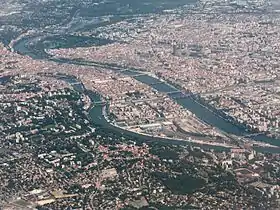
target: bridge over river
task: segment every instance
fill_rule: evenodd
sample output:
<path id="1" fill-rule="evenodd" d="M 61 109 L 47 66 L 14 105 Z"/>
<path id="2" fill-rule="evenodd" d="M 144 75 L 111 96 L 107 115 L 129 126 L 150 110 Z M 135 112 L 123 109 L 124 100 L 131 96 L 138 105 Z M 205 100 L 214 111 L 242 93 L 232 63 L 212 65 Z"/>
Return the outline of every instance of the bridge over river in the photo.
<path id="1" fill-rule="evenodd" d="M 126 68 L 125 69 L 107 64 L 98 63 L 97 66 L 113 70 L 117 72 L 123 72 L 125 75 L 130 76 L 141 82 L 146 84 L 158 91 L 164 93 L 168 95 L 175 101 L 191 112 L 195 114 L 199 119 L 212 126 L 217 128 L 222 131 L 226 133 L 231 134 L 242 137 L 243 136 L 250 135 L 250 138 L 254 140 L 270 144 L 276 146 L 280 146 L 280 140 L 264 135 L 266 134 L 251 135 L 255 133 L 246 130 L 245 126 L 234 121 L 225 115 L 221 116 L 222 113 L 212 107 L 200 99 L 199 96 L 192 93 L 189 93 L 184 95 L 184 91 L 176 88 L 167 82 L 153 76 L 143 71 L 138 71 L 134 69 L 130 70 Z M 20 39 L 17 44 L 14 45 L 14 50 L 22 54 L 29 55 L 34 58 L 36 58 L 36 53 L 44 52 L 45 54 L 45 49 L 33 49 L 27 48 L 28 38 L 21 40 L 25 43 L 21 43 Z M 64 59 L 57 60 L 51 59 L 52 61 L 70 63 L 74 63 L 70 60 Z M 38 56 L 37 59 L 50 59 L 49 56 L 42 58 L 42 56 Z M 95 62 L 90 62 L 89 66 L 95 66 Z M 88 65 L 84 60 L 80 65 Z M 79 61 L 73 62 L 77 65 L 79 65 Z M 174 96 L 177 94 L 183 94 L 180 96 Z M 100 102 L 96 103 L 98 104 L 105 105 Z M 276 151 L 280 153 L 280 148 Z M 79 84 L 75 85 L 79 87 Z M 109 126 L 112 130 L 112 126 Z M 123 130 L 121 131 L 118 132 L 124 132 Z"/>

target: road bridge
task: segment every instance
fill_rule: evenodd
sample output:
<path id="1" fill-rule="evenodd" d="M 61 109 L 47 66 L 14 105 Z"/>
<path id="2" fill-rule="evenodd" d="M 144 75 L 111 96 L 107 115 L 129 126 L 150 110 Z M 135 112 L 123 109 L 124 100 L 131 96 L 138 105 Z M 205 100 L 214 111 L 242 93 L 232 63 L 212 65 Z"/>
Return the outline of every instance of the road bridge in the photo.
<path id="1" fill-rule="evenodd" d="M 106 102 L 104 101 L 97 101 L 93 102 L 93 105 L 96 106 L 105 106 L 106 104 Z"/>
<path id="2" fill-rule="evenodd" d="M 82 83 L 80 82 L 74 82 L 69 84 L 73 85 L 82 85 Z"/>
<path id="3" fill-rule="evenodd" d="M 265 134 L 265 132 L 260 132 L 258 133 L 254 133 L 243 136 L 243 138 L 247 138 L 254 137 L 260 135 Z"/>
<path id="4" fill-rule="evenodd" d="M 179 90 L 174 90 L 176 91 L 164 92 L 169 95 L 174 94 L 179 94 L 177 93 L 185 94 L 183 92 Z"/>
<path id="5" fill-rule="evenodd" d="M 147 76 L 147 74 L 145 73 L 137 73 L 139 74 L 131 75 L 131 77 L 132 77 L 135 78 L 133 77 L 143 76 Z"/>
<path id="6" fill-rule="evenodd" d="M 161 81 L 153 83 L 149 84 L 153 86 L 154 85 L 162 84 L 165 84 L 165 82 Z"/>

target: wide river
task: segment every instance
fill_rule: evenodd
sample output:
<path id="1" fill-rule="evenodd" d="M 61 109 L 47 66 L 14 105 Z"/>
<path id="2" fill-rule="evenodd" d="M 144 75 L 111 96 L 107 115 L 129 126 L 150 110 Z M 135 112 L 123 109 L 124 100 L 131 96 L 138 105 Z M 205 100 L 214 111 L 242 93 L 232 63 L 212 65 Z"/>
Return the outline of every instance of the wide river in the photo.
<path id="1" fill-rule="evenodd" d="M 178 93 L 169 93 L 170 97 L 185 108 L 193 113 L 201 120 L 207 123 L 212 126 L 217 128 L 224 132 L 224 133 L 231 134 L 241 137 L 247 135 L 254 134 L 246 130 L 244 126 L 233 121 L 227 116 L 212 108 L 207 104 L 206 104 L 197 97 L 196 96 L 184 97 L 178 97 Z M 143 139 L 143 138 L 147 141 L 154 140 L 158 140 L 162 141 L 182 144 L 182 141 L 175 141 L 171 139 L 165 139 L 153 137 L 149 137 L 139 134 L 124 130 L 120 128 L 114 126 L 107 122 L 102 113 L 102 107 L 95 106 L 90 112 L 91 117 L 92 116 L 93 123 L 97 124 L 101 126 L 114 132 L 123 133 L 121 134 L 131 136 L 134 138 L 138 138 Z M 34 38 L 26 38 L 17 42 L 13 47 L 15 51 L 21 54 L 28 55 L 35 59 L 49 59 L 49 57 L 45 55 L 44 49 L 40 43 L 40 45 L 36 44 L 31 46 L 28 44 L 34 40 Z M 171 92 L 178 91 L 176 88 L 166 82 L 163 82 L 156 78 L 152 77 L 148 75 L 133 76 L 140 73 L 133 70 L 131 71 L 123 71 L 123 73 L 133 77 L 139 81 L 148 85 L 160 92 L 167 93 Z M 280 140 L 269 137 L 263 134 L 250 137 L 254 140 L 271 144 L 271 145 L 280 146 Z M 262 148 L 255 148 L 257 151 L 266 152 L 280 153 L 280 148 L 268 148 L 264 147 Z M 227 150 L 226 148 L 214 146 L 203 146 L 204 147 L 211 148 L 220 150 L 223 149 Z M 72 62 L 68 60 L 55 60 L 53 61 L 62 62 L 80 64 L 76 62 L 77 61 Z M 90 98 L 95 99 L 99 96 L 93 94 Z M 90 40 L 90 44 L 94 43 L 94 40 Z M 107 64 L 103 66 L 110 68 Z M 71 37 L 71 42 L 73 42 L 73 37 Z M 102 41 L 102 44 L 106 44 L 106 42 Z M 83 61 L 82 65 L 86 65 Z M 80 37 L 78 42 L 81 42 Z M 99 45 L 100 41 L 97 40 Z M 73 45 L 78 46 L 74 43 Z"/>

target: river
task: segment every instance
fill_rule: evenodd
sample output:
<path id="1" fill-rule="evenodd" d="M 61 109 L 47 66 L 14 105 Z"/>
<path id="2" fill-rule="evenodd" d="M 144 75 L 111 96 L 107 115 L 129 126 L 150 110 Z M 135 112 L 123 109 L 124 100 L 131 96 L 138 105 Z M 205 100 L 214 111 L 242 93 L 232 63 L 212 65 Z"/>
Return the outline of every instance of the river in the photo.
<path id="1" fill-rule="evenodd" d="M 177 139 L 165 138 L 148 136 L 146 135 L 133 132 L 115 126 L 109 123 L 105 118 L 103 112 L 104 107 L 100 106 L 93 106 L 89 112 L 89 117 L 91 121 L 95 126 L 100 127 L 107 130 L 112 133 L 122 134 L 121 136 L 132 139 L 139 142 L 144 142 L 146 143 L 153 142 L 168 143 L 180 145 L 190 145 L 199 147 L 205 149 L 212 149 L 216 151 L 229 151 L 229 148 L 220 146 L 208 145 L 204 145 L 191 142 Z M 94 92 L 85 89 L 84 87 L 76 78 L 68 76 L 60 76 L 59 78 L 71 84 L 76 91 L 85 93 L 90 97 L 93 103 L 101 100 L 101 96 Z M 268 152 L 277 153 L 280 151 L 276 148 L 259 148 L 259 147 L 254 150 L 261 152 Z"/>
<path id="2" fill-rule="evenodd" d="M 198 98 L 191 95 L 185 98 L 177 97 L 177 94 L 173 94 L 169 96 L 179 104 L 193 113 L 201 120 L 214 127 L 216 127 L 222 131 L 228 134 L 232 134 L 240 137 L 254 133 L 247 131 L 243 125 L 237 123 L 232 121 L 229 117 L 225 119 L 225 115 L 221 116 L 221 113 L 217 110 L 210 108 L 208 104 L 206 104 Z M 145 138 L 146 141 L 154 140 L 167 141 L 172 141 L 172 143 L 183 143 L 180 141 L 175 141 L 172 139 L 164 139 L 160 138 L 150 137 L 127 131 L 111 125 L 104 118 L 102 114 L 102 107 L 95 107 L 90 111 L 90 115 L 96 117 L 92 117 L 94 123 L 102 126 L 115 132 L 119 132 L 124 133 L 135 138 Z M 163 93 L 167 93 L 176 91 L 180 91 L 170 84 L 169 84 L 151 76 L 144 74 L 146 75 L 134 76 L 138 74 L 142 74 L 142 72 L 138 72 L 134 69 L 130 71 L 123 71 L 123 73 L 130 76 L 135 78 L 137 80 L 150 86 L 156 90 Z M 14 50 L 21 54 L 28 55 L 36 59 L 46 59 L 50 56 L 44 54 L 45 50 L 41 47 L 44 45 L 37 44 L 34 46 L 40 47 L 34 49 L 30 47 L 28 39 L 25 38 L 21 41 L 17 42 L 14 46 Z M 269 137 L 263 134 L 251 137 L 251 139 L 262 142 L 268 143 L 275 146 L 280 146 L 280 140 Z M 268 148 L 254 148 L 258 151 L 267 152 L 275 152 L 280 153 L 280 148 Z M 72 61 L 64 60 L 58 60 L 52 59 L 53 61 L 69 63 L 73 63 Z M 74 43 L 73 39 L 71 39 L 71 45 L 77 47 L 78 45 Z M 89 45 L 92 45 L 93 41 L 89 41 Z M 79 61 L 74 61 L 75 64 L 79 64 Z M 87 65 L 83 60 L 82 65 Z M 99 44 L 106 44 L 106 42 L 98 43 Z M 107 64 L 103 66 L 110 68 Z M 83 43 L 82 42 L 79 38 L 79 43 Z M 49 44 L 53 47 L 55 45 Z M 48 41 L 53 39 L 49 38 Z M 91 65 L 94 65 L 94 61 Z M 209 148 L 212 146 L 206 146 Z M 119 71 L 119 69 L 115 71 Z"/>

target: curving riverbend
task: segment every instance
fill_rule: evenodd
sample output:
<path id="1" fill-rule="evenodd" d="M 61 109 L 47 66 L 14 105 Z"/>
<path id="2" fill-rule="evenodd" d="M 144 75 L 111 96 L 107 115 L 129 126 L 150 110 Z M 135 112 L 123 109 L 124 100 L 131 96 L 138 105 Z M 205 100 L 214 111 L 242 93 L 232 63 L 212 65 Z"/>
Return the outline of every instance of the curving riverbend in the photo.
<path id="1" fill-rule="evenodd" d="M 243 125 L 233 121 L 229 117 L 222 115 L 219 111 L 212 108 L 210 109 L 208 104 L 206 104 L 197 97 L 191 94 L 187 97 L 181 98 L 175 95 L 168 95 L 178 103 L 196 115 L 201 120 L 212 126 L 217 128 L 227 134 L 231 134 L 241 138 L 242 136 L 253 134 L 253 132 L 247 131 Z M 57 44 L 50 44 L 51 40 L 55 41 L 55 38 L 48 37 L 48 46 L 38 43 L 34 43 L 34 37 L 26 37 L 13 44 L 13 50 L 21 54 L 30 56 L 35 59 L 49 59 L 56 62 L 80 65 L 88 65 L 92 66 L 96 65 L 108 68 L 112 68 L 112 66 L 105 64 L 99 64 L 92 62 L 88 63 L 63 59 L 53 59 L 45 51 L 50 45 L 53 49 Z M 111 131 L 119 133 L 135 138 L 143 139 L 146 141 L 153 141 L 158 140 L 164 142 L 171 142 L 174 144 L 190 144 L 198 146 L 221 150 L 228 150 L 228 148 L 224 147 L 208 145 L 202 145 L 189 142 L 165 138 L 153 137 L 131 132 L 114 126 L 107 122 L 102 113 L 102 107 L 97 106 L 91 109 L 90 114 L 93 123 Z M 125 74 L 133 77 L 139 81 L 148 85 L 160 92 L 166 93 L 178 90 L 168 83 L 148 75 L 137 76 L 133 76 L 133 72 L 138 73 L 134 70 L 132 71 L 124 71 Z M 71 41 L 65 41 L 66 45 L 62 47 L 78 47 L 81 43 L 83 47 L 90 46 L 94 44 L 101 45 L 109 43 L 104 40 L 89 40 L 85 43 L 79 38 L 77 43 L 75 43 L 75 38 L 71 37 Z M 251 139 L 261 142 L 267 143 L 275 146 L 280 147 L 280 140 L 269 137 L 263 134 L 260 135 L 252 136 Z M 267 152 L 280 153 L 280 148 L 256 147 L 256 151 Z M 98 95 L 90 94 L 91 99 L 94 101 Z M 114 68 L 117 72 L 121 68 Z"/>

